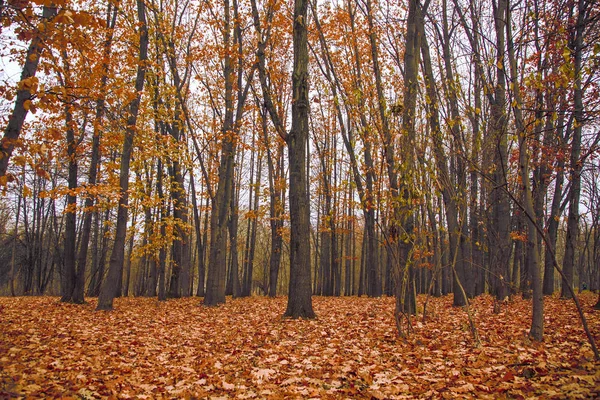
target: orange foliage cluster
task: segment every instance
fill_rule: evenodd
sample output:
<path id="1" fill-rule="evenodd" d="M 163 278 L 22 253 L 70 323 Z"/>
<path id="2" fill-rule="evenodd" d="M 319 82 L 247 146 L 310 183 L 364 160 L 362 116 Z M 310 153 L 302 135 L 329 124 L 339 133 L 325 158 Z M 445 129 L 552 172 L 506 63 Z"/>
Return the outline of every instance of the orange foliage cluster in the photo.
<path id="1" fill-rule="evenodd" d="M 413 334 L 405 341 L 397 338 L 392 318 L 393 298 L 314 298 L 317 320 L 281 320 L 286 298 L 251 298 L 231 300 L 216 309 L 199 306 L 199 300 L 190 298 L 159 303 L 154 299 L 117 299 L 114 312 L 94 312 L 96 299 L 83 306 L 58 303 L 58 298 L 0 298 L 0 397 L 48 398 L 66 396 L 73 398 L 127 397 L 146 398 L 357 398 L 591 398 L 600 396 L 600 368 L 593 358 L 571 302 L 547 298 L 546 343 L 532 343 L 527 337 L 531 307 L 528 301 L 518 298 L 504 306 L 501 314 L 492 314 L 492 297 L 484 296 L 473 300 L 472 309 L 482 342 L 479 348 L 473 346 L 464 310 L 451 307 L 452 298 L 430 299 L 427 306 L 428 318 L 413 318 Z M 600 312 L 591 310 L 595 297 L 588 293 L 580 296 L 596 339 L 600 341 Z"/>

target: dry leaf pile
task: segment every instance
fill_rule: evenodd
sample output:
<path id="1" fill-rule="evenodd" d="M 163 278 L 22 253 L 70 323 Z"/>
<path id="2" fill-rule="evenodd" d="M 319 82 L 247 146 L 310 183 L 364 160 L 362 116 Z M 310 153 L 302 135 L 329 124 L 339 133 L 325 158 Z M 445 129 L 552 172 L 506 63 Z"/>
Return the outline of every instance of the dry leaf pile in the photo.
<path id="1" fill-rule="evenodd" d="M 392 313 L 395 301 L 391 298 L 313 298 L 318 320 L 290 320 L 281 318 L 287 300 L 282 297 L 273 299 L 258 297 L 231 300 L 217 308 L 204 308 L 196 297 L 159 303 L 154 299 L 131 298 L 117 299 L 113 312 L 95 312 L 96 298 L 84 305 L 60 304 L 57 298 L 41 297 L 0 298 L 0 398 L 24 397 L 37 398 L 67 397 L 85 399 L 112 397 L 125 398 L 236 398 L 243 399 L 318 398 L 327 399 L 350 398 L 600 398 L 600 364 L 595 362 L 572 303 L 554 298 L 546 299 L 546 338 L 543 344 L 531 342 L 527 336 L 530 320 L 531 302 L 517 298 L 503 306 L 500 314 L 493 314 L 493 301 L 488 295 L 473 300 L 472 308 L 483 346 L 474 347 L 464 310 L 452 307 L 452 297 L 429 298 L 425 322 L 421 315 L 412 319 L 413 331 L 407 340 L 398 339 Z M 588 293 L 581 296 L 591 330 L 600 343 L 600 312 L 592 309 L 596 296 Z M 419 297 L 421 308 L 426 297 Z"/>

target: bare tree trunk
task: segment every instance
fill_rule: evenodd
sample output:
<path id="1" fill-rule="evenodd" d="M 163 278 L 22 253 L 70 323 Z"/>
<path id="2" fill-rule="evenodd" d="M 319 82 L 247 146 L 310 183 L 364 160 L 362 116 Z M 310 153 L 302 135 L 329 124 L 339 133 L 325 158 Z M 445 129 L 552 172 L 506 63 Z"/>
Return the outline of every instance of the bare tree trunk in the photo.
<path id="1" fill-rule="evenodd" d="M 509 199 L 506 193 L 508 160 L 507 151 L 508 151 L 506 126 L 507 122 L 506 109 L 506 77 L 504 56 L 505 52 L 505 32 L 507 0 L 498 0 L 494 10 L 497 55 L 496 56 L 496 82 L 491 110 L 491 119 L 490 123 L 492 144 L 494 148 L 494 171 L 492 175 L 494 187 L 491 192 L 492 216 L 490 227 L 490 239 L 496 245 L 490 246 L 491 258 L 491 270 L 493 274 L 492 287 L 497 300 L 502 300 L 509 295 L 509 262 L 511 254 L 511 240 L 509 236 L 510 226 L 510 210 Z"/>
<path id="2" fill-rule="evenodd" d="M 362 179 L 355 150 L 352 125 L 349 121 L 346 128 L 341 106 L 336 102 L 335 107 L 342 137 L 346 149 L 349 155 L 353 178 L 360 199 L 365 221 L 366 244 L 364 262 L 361 262 L 361 268 L 365 267 L 369 278 L 365 280 L 361 278 L 360 283 L 366 284 L 367 293 L 372 296 L 377 296 L 377 289 L 381 290 L 381 272 L 379 267 L 375 220 L 374 194 L 375 172 L 371 140 L 369 136 L 370 126 L 366 116 L 367 112 L 364 102 L 363 93 L 362 65 L 356 36 L 355 11 L 350 1 L 347 1 L 347 7 L 352 35 L 352 53 L 356 77 L 352 95 L 346 94 L 349 99 L 357 95 L 356 105 L 360 122 L 360 134 L 363 144 L 364 161 L 366 173 L 364 186 Z M 338 90 L 343 93 L 344 88 L 339 79 L 330 55 L 329 47 L 323 33 L 316 9 L 313 5 L 312 10 L 325 60 L 325 68 L 324 73 L 330 84 L 334 99 L 338 97 Z M 350 106 L 346 105 L 346 114 L 351 115 Z M 373 282 L 371 286 L 368 281 Z"/>
<path id="3" fill-rule="evenodd" d="M 253 205 L 252 207 L 253 217 L 251 221 L 249 221 L 248 242 L 248 248 L 246 260 L 246 266 L 244 270 L 244 287 L 242 291 L 242 296 L 250 296 L 252 287 L 252 278 L 253 274 L 256 249 L 257 227 L 257 217 L 260 201 L 259 197 L 261 180 L 262 162 L 262 154 L 259 153 L 256 166 L 257 172 L 256 182 L 254 183 L 253 192 Z M 275 274 L 274 280 L 275 284 L 277 281 L 277 277 Z M 280 236 L 279 232 L 275 231 L 276 235 Z M 277 261 L 277 270 L 279 267 L 279 261 Z M 275 296 L 275 290 L 272 295 Z"/>
<path id="4" fill-rule="evenodd" d="M 394 220 L 401 224 L 392 233 L 392 240 L 398 243 L 398 265 L 396 275 L 397 279 L 395 292 L 396 300 L 396 317 L 401 313 L 412 314 L 416 312 L 416 296 L 414 290 L 414 270 L 410 263 L 408 255 L 412 244 L 412 235 L 414 228 L 414 217 L 411 202 L 411 195 L 410 185 L 405 180 L 400 187 L 397 180 L 393 146 L 391 137 L 384 137 L 385 156 L 390 177 L 390 184 L 394 200 Z M 405 138 L 403 145 L 405 149 L 403 167 L 405 171 L 410 171 L 414 168 L 415 128 L 416 106 L 418 82 L 418 68 L 422 36 L 418 25 L 422 25 L 422 11 L 418 0 L 410 0 L 407 19 L 406 48 L 404 58 L 404 78 L 405 82 L 402 124 L 402 131 Z M 382 106 L 382 94 L 380 94 L 380 109 Z"/>
<path id="5" fill-rule="evenodd" d="M 544 319 L 543 310 L 544 302 L 542 288 L 540 251 L 536 223 L 537 217 L 535 213 L 533 195 L 530 182 L 529 166 L 530 160 L 528 145 L 526 138 L 526 130 L 522 114 L 522 106 L 523 106 L 517 74 L 517 65 L 512 35 L 510 7 L 508 0 L 506 6 L 507 23 L 506 27 L 508 46 L 508 53 L 511 81 L 513 82 L 514 112 L 517 131 L 519 135 L 519 162 L 521 189 L 524 205 L 524 211 L 529 215 L 526 219 L 527 227 L 527 247 L 528 267 L 533 291 L 532 308 L 532 319 L 530 335 L 534 340 L 542 341 L 544 332 Z"/>
<path id="6" fill-rule="evenodd" d="M 20 195 L 17 201 L 17 208 L 16 212 L 14 229 L 12 237 L 11 256 L 11 260 L 10 273 L 9 277 L 10 281 L 9 285 L 10 285 L 11 296 L 15 297 L 15 286 L 14 282 L 17 271 L 16 270 L 16 255 L 17 243 L 19 235 L 19 227 L 21 212 L 21 204 L 23 200 Z M 25 167 L 23 167 L 23 174 L 24 176 Z M 22 191 L 19 192 L 22 193 Z"/>
<path id="7" fill-rule="evenodd" d="M 285 316 L 295 318 L 315 318 L 312 306 L 310 264 L 310 208 L 306 169 L 307 162 L 308 122 L 309 104 L 308 95 L 309 91 L 308 72 L 308 49 L 307 12 L 308 0 L 295 0 L 294 7 L 293 32 L 293 50 L 294 57 L 292 79 L 292 127 L 287 138 L 290 177 L 289 186 L 289 201 L 291 232 L 290 241 L 290 274 L 288 302 Z"/>
<path id="8" fill-rule="evenodd" d="M 135 87 L 137 94 L 136 98 L 131 102 L 121 158 L 120 182 L 120 194 L 116 228 L 116 234 L 107 278 L 101 288 L 97 310 L 111 310 L 113 305 L 113 300 L 117 293 L 119 277 L 122 275 L 124 255 L 124 248 L 126 235 L 128 207 L 129 170 L 138 112 L 145 79 L 148 44 L 148 32 L 146 22 L 146 7 L 143 0 L 137 0 L 138 18 L 140 25 L 139 58 Z"/>
<path id="9" fill-rule="evenodd" d="M 451 218 L 455 219 L 455 231 L 450 230 L 450 234 L 455 236 L 454 240 L 457 240 L 456 274 L 463 285 L 468 297 L 473 297 L 473 285 L 472 272 L 467 269 L 466 257 L 469 253 L 467 240 L 468 236 L 467 211 L 467 192 L 466 187 L 467 171 L 465 158 L 462 127 L 456 80 L 451 58 L 450 45 L 451 36 L 447 12 L 447 1 L 443 1 L 443 21 L 442 28 L 443 42 L 442 46 L 444 66 L 446 81 L 444 85 L 447 95 L 447 102 L 451 117 L 450 131 L 454 148 L 453 154 L 455 158 L 456 170 L 456 175 L 454 183 L 451 176 L 448 176 L 449 189 L 453 192 L 451 201 L 455 210 L 449 212 Z M 463 306 L 463 297 L 459 290 L 454 290 L 454 306 Z M 423 27 L 424 21 L 418 25 Z M 420 33 L 425 37 L 424 31 Z M 454 254 L 449 254 L 452 259 Z"/>
<path id="10" fill-rule="evenodd" d="M 203 295 L 203 291 L 205 267 L 204 262 L 205 257 L 204 255 L 205 243 L 202 236 L 202 227 L 199 210 L 199 205 L 197 199 L 193 171 L 190 171 L 190 175 L 192 199 L 192 205 L 196 238 L 197 256 L 196 262 L 198 266 L 198 286 L 196 292 L 197 296 Z M 199 286 L 202 285 L 202 288 Z"/>
<path id="11" fill-rule="evenodd" d="M 65 220 L 64 249 L 63 267 L 61 272 L 61 289 L 62 293 L 61 302 L 71 302 L 76 282 L 76 208 L 77 199 L 75 193 L 77 186 L 77 167 L 76 152 L 77 146 L 73 124 L 71 106 L 66 104 L 65 109 L 67 130 L 66 131 L 67 147 L 68 169 L 68 182 L 69 192 L 67 195 L 67 202 Z M 68 66 L 65 66 L 66 72 L 68 75 Z M 66 54 L 62 53 L 64 57 L 66 63 Z"/>
<path id="12" fill-rule="evenodd" d="M 443 200 L 446 212 L 449 239 L 450 259 L 457 261 L 457 265 L 452 265 L 456 270 L 456 274 L 452 274 L 454 278 L 463 281 L 464 277 L 463 255 L 461 243 L 461 227 L 459 224 L 459 211 L 457 201 L 460 197 L 460 194 L 455 192 L 455 186 L 452 182 L 450 172 L 447 165 L 442 142 L 443 140 L 440 126 L 437 100 L 438 96 L 435 89 L 435 83 L 427 38 L 423 35 L 421 43 L 421 51 L 423 58 L 423 64 L 427 96 L 429 108 L 428 115 L 432 133 L 434 153 L 439 176 L 438 180 L 440 183 Z M 465 306 L 465 298 L 460 291 L 454 289 L 453 306 Z M 457 283 L 455 280 L 455 289 L 457 288 Z"/>
<path id="13" fill-rule="evenodd" d="M 183 178 L 181 170 L 181 166 L 178 160 L 173 160 L 171 167 L 169 168 L 171 177 L 171 187 L 170 194 L 173 207 L 173 217 L 179 223 L 175 229 L 176 235 L 173 241 L 173 263 L 167 296 L 171 298 L 177 298 L 181 297 L 183 287 L 187 286 L 188 280 L 184 279 L 186 271 L 189 272 L 188 242 L 189 242 L 187 230 L 188 217 L 187 208 L 187 201 Z M 179 133 L 176 133 L 175 140 L 180 140 Z M 178 128 L 173 127 L 172 131 L 178 131 Z"/>
<path id="14" fill-rule="evenodd" d="M 581 175 L 584 164 L 580 161 L 583 119 L 583 91 L 581 78 L 582 70 L 583 37 L 588 4 L 588 0 L 578 0 L 577 5 L 577 18 L 573 38 L 569 44 L 573 59 L 575 80 L 573 94 L 574 110 L 573 117 L 573 136 L 571 144 L 570 165 L 570 176 L 571 186 L 568 197 L 569 201 L 569 208 L 567 224 L 567 230 L 563 263 L 563 270 L 567 283 L 562 285 L 561 298 L 571 298 L 571 291 L 566 286 L 572 286 L 573 282 L 575 262 L 575 251 L 576 243 L 579 233 L 579 211 L 581 184 Z"/>
<path id="15" fill-rule="evenodd" d="M 204 219 L 202 231 L 202 244 L 203 242 L 202 250 L 202 254 L 199 254 L 199 258 L 202 258 L 201 264 L 199 265 L 198 278 L 198 283 L 196 295 L 199 297 L 205 296 L 205 284 L 206 272 L 205 268 L 206 254 L 206 249 L 208 241 L 208 236 L 209 212 L 208 210 L 209 200 L 207 197 L 206 201 Z"/>
<path id="16" fill-rule="evenodd" d="M 241 293 L 241 289 L 239 275 L 238 242 L 237 243 L 239 213 L 239 191 L 238 187 L 239 183 L 234 181 L 234 185 L 232 188 L 232 195 L 230 205 L 231 207 L 229 225 L 228 224 L 230 247 L 229 275 L 227 285 L 226 294 L 233 295 L 233 297 L 240 297 Z"/>
<path id="17" fill-rule="evenodd" d="M 123 296 L 127 297 L 129 294 L 129 290 L 131 271 L 131 258 L 133 251 L 134 242 L 135 236 L 135 229 L 137 213 L 137 208 L 134 208 L 134 213 L 132 219 L 131 228 L 129 238 L 128 247 L 124 262 L 125 276 L 125 280 L 122 286 L 121 291 Z"/>
<path id="18" fill-rule="evenodd" d="M 234 176 L 234 161 L 236 149 L 236 139 L 240 127 L 244 104 L 248 93 L 254 70 L 253 69 L 245 85 L 243 85 L 242 42 L 242 32 L 237 1 L 233 0 L 233 23 L 234 39 L 237 51 L 237 72 L 234 69 L 231 53 L 235 50 L 231 38 L 231 8 L 229 0 L 224 0 L 224 14 L 223 41 L 225 51 L 223 72 L 225 83 L 225 109 L 223 121 L 221 154 L 218 174 L 219 178 L 216 193 L 212 199 L 211 228 L 211 237 L 206 294 L 204 304 L 208 306 L 213 306 L 225 302 L 227 234 L 229 215 L 231 208 L 232 184 Z M 237 107 L 234 121 L 234 101 L 233 89 L 234 79 L 237 79 Z"/>

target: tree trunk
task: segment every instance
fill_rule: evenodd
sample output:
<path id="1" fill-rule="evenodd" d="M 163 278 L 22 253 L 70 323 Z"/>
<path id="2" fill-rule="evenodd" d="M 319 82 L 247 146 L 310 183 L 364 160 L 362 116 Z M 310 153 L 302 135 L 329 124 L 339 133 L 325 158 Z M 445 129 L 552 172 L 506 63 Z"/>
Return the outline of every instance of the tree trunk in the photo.
<path id="1" fill-rule="evenodd" d="M 198 286 L 196 291 L 196 295 L 199 296 L 203 295 L 203 287 L 200 289 L 200 285 L 204 286 L 204 279 L 203 279 L 205 270 L 204 259 L 204 253 L 205 243 L 202 236 L 202 228 L 199 210 L 199 205 L 197 200 L 194 176 L 192 171 L 190 171 L 193 216 L 196 239 L 197 253 L 197 257 L 196 262 L 198 266 Z"/>
<path id="2" fill-rule="evenodd" d="M 459 100 L 457 90 L 457 85 L 451 58 L 450 44 L 451 36 L 447 13 L 447 1 L 443 1 L 443 22 L 442 26 L 443 38 L 442 46 L 445 75 L 446 79 L 443 86 L 447 94 L 447 103 L 450 110 L 451 121 L 449 125 L 452 138 L 453 151 L 456 167 L 455 179 L 452 184 L 452 177 L 448 176 L 452 198 L 455 215 L 450 217 L 457 219 L 454 233 L 457 247 L 456 266 L 457 275 L 463 285 L 468 297 L 473 297 L 473 271 L 469 270 L 465 257 L 469 254 L 467 241 L 468 235 L 467 210 L 467 169 L 464 151 L 465 146 L 463 142 L 462 121 L 459 109 Z M 454 289 L 454 305 L 459 306 L 464 305 L 460 291 Z M 424 21 L 422 21 L 419 26 L 424 28 Z M 424 30 L 421 34 L 425 40 Z M 451 252 L 450 257 L 455 257 Z"/>
<path id="3" fill-rule="evenodd" d="M 203 245 L 201 254 L 199 254 L 199 258 L 203 259 L 200 262 L 198 274 L 198 283 L 196 295 L 199 297 L 204 297 L 206 292 L 205 284 L 206 272 L 205 268 L 206 254 L 206 249 L 208 241 L 208 232 L 207 228 L 209 223 L 209 212 L 208 210 L 209 200 L 207 197 L 206 201 L 205 208 L 204 220 L 202 232 L 202 241 Z"/>
<path id="4" fill-rule="evenodd" d="M 254 199 L 252 211 L 253 211 L 253 218 L 250 225 L 248 254 L 246 262 L 247 264 L 245 269 L 246 273 L 245 286 L 243 293 L 246 297 L 251 295 L 253 271 L 254 271 L 254 265 L 256 249 L 257 229 L 257 221 L 260 202 L 259 196 L 260 192 L 262 165 L 262 154 L 259 154 L 257 162 L 257 176 L 254 188 Z M 281 248 L 281 244 L 279 244 L 279 257 L 276 268 L 278 271 L 279 267 Z M 281 240 L 281 236 L 276 228 L 275 233 L 279 238 L 271 238 L 277 240 Z M 276 273 L 272 280 L 277 284 L 277 277 Z M 273 292 L 273 296 L 275 297 L 276 285 Z"/>
<path id="5" fill-rule="evenodd" d="M 499 0 L 494 12 L 496 39 L 496 85 L 494 89 L 493 101 L 491 105 L 490 139 L 494 148 L 493 155 L 494 169 L 492 175 L 493 188 L 490 195 L 490 200 L 492 207 L 492 220 L 490 224 L 490 240 L 495 244 L 490 246 L 491 260 L 490 268 L 493 274 L 492 288 L 497 300 L 504 300 L 509 294 L 509 262 L 511 254 L 510 223 L 510 208 L 509 199 L 506 193 L 507 187 L 508 150 L 507 137 L 506 94 L 505 51 L 505 32 L 507 0 Z"/>
<path id="6" fill-rule="evenodd" d="M 117 293 L 119 277 L 122 275 L 124 255 L 124 249 L 127 227 L 129 175 L 130 164 L 138 112 L 145 79 L 148 44 L 148 32 L 146 22 L 146 8 L 143 0 L 137 0 L 138 18 L 140 25 L 139 54 L 139 61 L 135 85 L 137 95 L 131 103 L 121 158 L 120 179 L 119 177 L 120 193 L 116 229 L 116 234 L 110 261 L 108 276 L 101 289 L 97 309 L 102 310 L 111 310 L 113 305 L 113 300 Z"/>
<path id="7" fill-rule="evenodd" d="M 73 294 L 76 283 L 76 229 L 77 199 L 75 193 L 77 186 L 77 160 L 76 156 L 77 144 L 73 124 L 71 106 L 67 104 L 65 108 L 67 131 L 66 129 L 68 169 L 68 182 L 69 192 L 67 195 L 67 202 L 65 218 L 64 247 L 64 253 L 61 286 L 62 295 L 61 302 L 71 302 L 73 299 Z M 66 64 L 67 55 L 63 53 Z M 65 74 L 69 74 L 67 65 Z M 64 84 L 68 84 L 67 80 Z"/>
<path id="8" fill-rule="evenodd" d="M 530 335 L 534 340 L 542 341 L 544 332 L 543 297 L 540 264 L 540 253 L 537 229 L 537 218 L 534 208 L 533 194 L 531 189 L 529 169 L 530 159 L 525 126 L 522 111 L 523 104 L 517 74 L 517 65 L 512 35 L 510 6 L 508 0 L 506 3 L 508 52 L 511 80 L 514 84 L 513 88 L 515 124 L 519 135 L 519 162 L 521 189 L 527 229 L 527 246 L 528 272 L 531 277 L 532 295 L 532 319 Z"/>
<path id="9" fill-rule="evenodd" d="M 290 274 L 288 302 L 285 316 L 295 318 L 315 318 L 312 304 L 312 295 L 310 268 L 310 209 L 306 170 L 307 160 L 308 125 L 309 102 L 308 97 L 309 92 L 308 71 L 308 49 L 307 12 L 308 0 L 295 0 L 293 26 L 293 53 L 294 57 L 292 79 L 292 127 L 287 138 L 290 177 L 289 186 L 289 202 L 291 231 L 290 242 Z"/>
<path id="10" fill-rule="evenodd" d="M 110 210 L 106 210 L 103 219 L 98 211 L 94 211 L 94 222 L 92 244 L 91 275 L 90 280 L 88 285 L 87 296 L 92 297 L 98 297 L 104 273 L 104 267 L 108 243 L 107 233 L 108 225 L 103 223 L 108 220 L 110 214 Z M 102 225 L 102 229 L 100 229 L 100 225 Z"/>
<path id="11" fill-rule="evenodd" d="M 239 277 L 239 273 L 238 244 L 237 240 L 239 215 L 239 193 L 236 187 L 239 183 L 238 181 L 232 188 L 232 196 L 230 202 L 231 207 L 229 224 L 228 229 L 229 229 L 230 251 L 230 266 L 226 294 L 233 295 L 233 297 L 240 297 L 241 293 L 241 289 Z"/>
<path id="12" fill-rule="evenodd" d="M 405 181 L 399 188 L 397 180 L 392 137 L 384 136 L 385 157 L 388 167 L 388 174 L 390 178 L 391 193 L 393 197 L 393 219 L 401 224 L 391 235 L 394 242 L 398 242 L 399 263 L 397 277 L 403 279 L 404 285 L 400 285 L 399 279 L 396 284 L 396 317 L 401 312 L 412 314 L 416 312 L 416 300 L 413 268 L 410 264 L 409 255 L 414 227 L 414 217 L 412 207 L 412 195 L 410 187 Z M 405 149 L 403 165 L 403 170 L 408 172 L 414 169 L 414 155 L 416 130 L 415 129 L 416 105 L 418 90 L 418 68 L 422 36 L 420 32 L 424 30 L 417 25 L 422 25 L 421 9 L 418 0 L 410 0 L 408 9 L 407 28 L 404 59 L 404 99 L 402 121 L 403 145 Z M 378 94 L 380 101 L 380 114 L 384 114 L 381 110 L 383 93 Z"/>
<path id="13" fill-rule="evenodd" d="M 177 224 L 175 228 L 175 237 L 172 244 L 173 250 L 171 277 L 169 284 L 169 289 L 167 295 L 170 298 L 179 298 L 182 294 L 182 288 L 188 285 L 187 279 L 183 279 L 186 270 L 189 272 L 189 241 L 187 231 L 188 218 L 187 209 L 187 198 L 180 164 L 178 160 L 174 160 L 170 169 L 171 181 L 171 188 L 170 193 L 173 206 L 173 216 Z M 174 137 L 177 141 L 181 140 L 177 132 Z M 173 127 L 172 131 L 178 131 L 179 128 Z M 183 295 L 188 295 L 186 291 Z"/>
<path id="14" fill-rule="evenodd" d="M 166 236 L 166 229 L 167 219 L 169 216 L 169 206 L 165 198 L 165 195 L 163 189 L 163 165 L 161 160 L 159 157 L 157 164 L 157 193 L 160 201 L 158 223 L 159 227 L 160 237 L 165 238 Z M 156 271 L 157 280 L 155 280 L 154 285 L 158 284 L 158 301 L 164 301 L 167 299 L 166 280 L 166 249 L 167 243 L 160 243 L 160 247 L 158 253 L 158 258 L 154 253 L 154 267 Z M 150 291 L 156 293 L 156 286 Z"/>
<path id="15" fill-rule="evenodd" d="M 457 273 L 453 275 L 455 280 L 459 279 L 464 283 L 463 253 L 461 243 L 461 228 L 459 224 L 459 211 L 457 201 L 461 194 L 455 192 L 455 186 L 452 182 L 450 172 L 447 165 L 443 147 L 443 139 L 440 125 L 437 100 L 438 96 L 435 89 L 435 81 L 430 56 L 430 52 L 427 38 L 423 35 L 421 43 L 421 51 L 423 58 L 423 65 L 425 78 L 429 120 L 433 138 L 434 153 L 437 166 L 443 201 L 445 207 L 449 238 L 450 260 L 456 260 L 456 264 L 451 267 L 456 269 Z M 453 306 L 463 306 L 466 304 L 463 294 L 458 290 L 454 290 Z M 458 287 L 455 281 L 454 288 Z"/>
<path id="16" fill-rule="evenodd" d="M 582 70 L 583 35 L 585 26 L 587 0 L 579 0 L 577 4 L 577 21 L 575 27 L 575 33 L 569 45 L 573 57 L 575 77 L 573 95 L 574 108 L 573 117 L 573 136 L 571 144 L 570 165 L 570 176 L 571 186 L 568 197 L 569 205 L 565 250 L 563 261 L 563 270 L 566 281 L 562 283 L 561 298 L 571 298 L 571 293 L 566 286 L 573 286 L 573 281 L 575 265 L 575 250 L 579 232 L 579 210 L 581 186 L 581 175 L 584 163 L 580 159 L 581 151 L 582 129 L 584 122 L 583 91 L 581 78 Z"/>
<path id="17" fill-rule="evenodd" d="M 108 79 L 109 59 L 110 61 L 114 29 L 116 24 L 118 7 L 108 2 L 107 9 L 107 26 L 108 32 L 103 44 L 103 53 L 104 61 L 102 65 L 102 75 L 100 79 L 100 95 L 96 104 L 91 156 L 89 169 L 88 184 L 90 188 L 95 186 L 97 182 L 97 176 L 100 163 L 100 141 L 101 131 L 105 110 L 105 102 L 106 90 Z M 73 295 L 73 303 L 84 303 L 85 274 L 87 259 L 90 236 L 91 232 L 94 202 L 94 195 L 87 193 L 84 206 L 83 224 L 81 234 L 79 252 L 77 258 L 76 283 Z"/>
<path id="18" fill-rule="evenodd" d="M 0 177 L 4 177 L 7 171 L 8 163 L 21 132 L 22 127 L 31 106 L 31 100 L 36 94 L 38 86 L 38 79 L 35 77 L 39 63 L 41 54 L 44 48 L 44 42 L 42 38 L 43 33 L 47 31 L 50 20 L 56 16 L 58 12 L 58 8 L 52 5 L 44 5 L 42 12 L 42 21 L 31 42 L 28 48 L 23 67 L 18 88 L 14 109 L 8 119 L 8 123 L 3 136 L 0 142 Z"/>

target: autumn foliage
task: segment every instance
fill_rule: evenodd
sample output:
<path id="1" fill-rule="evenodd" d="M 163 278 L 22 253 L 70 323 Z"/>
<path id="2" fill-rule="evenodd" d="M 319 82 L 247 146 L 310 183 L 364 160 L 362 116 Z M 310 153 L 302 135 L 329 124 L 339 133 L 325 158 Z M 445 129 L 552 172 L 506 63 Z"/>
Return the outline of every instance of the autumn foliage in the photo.
<path id="1" fill-rule="evenodd" d="M 502 307 L 502 313 L 494 315 L 491 296 L 482 296 L 473 301 L 472 307 L 482 344 L 474 347 L 464 311 L 452 306 L 452 296 L 428 300 L 425 318 L 422 313 L 412 319 L 412 334 L 405 340 L 399 339 L 392 322 L 393 298 L 314 298 L 314 305 L 318 318 L 314 320 L 293 320 L 280 318 L 286 302 L 284 297 L 235 299 L 217 308 L 198 306 L 198 301 L 191 298 L 158 302 L 154 299 L 117 299 L 113 312 L 94 312 L 96 298 L 83 306 L 61 303 L 54 297 L 0 298 L 0 397 L 59 398 L 133 397 L 138 398 L 355 398 L 592 398 L 600 395 L 600 370 L 588 345 L 571 303 L 554 298 L 547 298 L 546 339 L 543 343 L 532 342 L 528 337 L 531 302 L 517 298 Z M 600 339 L 600 315 L 591 311 L 595 296 L 587 293 L 580 296 L 596 339 Z M 426 298 L 420 295 L 418 303 L 421 311 Z"/>
<path id="2" fill-rule="evenodd" d="M 600 260 L 600 5 L 597 0 L 102 0 L 0 0 L 0 297 L 0 323 L 0 397 L 377 398 L 458 398 L 599 397 L 599 322 Z"/>

